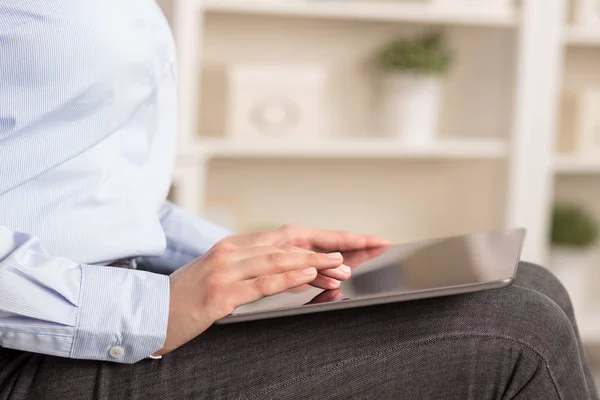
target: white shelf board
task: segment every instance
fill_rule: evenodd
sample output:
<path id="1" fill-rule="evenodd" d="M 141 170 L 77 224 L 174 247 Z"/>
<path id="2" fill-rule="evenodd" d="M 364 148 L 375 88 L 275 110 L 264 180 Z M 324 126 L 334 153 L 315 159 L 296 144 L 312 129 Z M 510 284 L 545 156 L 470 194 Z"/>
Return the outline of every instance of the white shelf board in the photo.
<path id="1" fill-rule="evenodd" d="M 582 340 L 585 344 L 596 344 L 600 345 L 600 312 L 594 313 L 596 314 L 590 313 L 585 314 L 582 316 L 578 316 L 578 326 Z"/>
<path id="2" fill-rule="evenodd" d="M 556 173 L 561 174 L 600 174 L 600 157 L 596 158 L 567 155 L 560 155 L 555 157 L 555 163 L 554 168 Z"/>
<path id="3" fill-rule="evenodd" d="M 573 46 L 600 46 L 600 28 L 589 28 L 575 27 L 571 26 L 566 28 L 563 39 L 565 44 Z"/>
<path id="4" fill-rule="evenodd" d="M 396 141 L 382 139 L 356 140 L 327 140 L 301 141 L 279 140 L 275 139 L 268 141 L 210 140 L 201 140 L 181 151 L 179 156 L 201 156 L 207 158 L 361 158 L 365 159 L 374 158 L 403 158 L 426 159 L 499 159 L 507 156 L 507 146 L 505 141 L 497 139 L 479 139 L 441 140 L 431 145 L 423 146 L 408 146 Z"/>
<path id="5" fill-rule="evenodd" d="M 354 1 L 344 0 L 196 0 L 202 9 L 208 12 L 220 13 L 252 14 L 282 16 L 291 16 L 317 18 L 344 19 L 380 21 L 401 21 L 410 22 L 503 27 L 515 27 L 519 22 L 518 14 L 514 9 L 500 10 L 491 9 L 484 4 L 480 6 L 470 5 L 466 7 L 444 7 L 431 2 L 416 3 L 406 2 L 383 2 L 359 0 Z"/>

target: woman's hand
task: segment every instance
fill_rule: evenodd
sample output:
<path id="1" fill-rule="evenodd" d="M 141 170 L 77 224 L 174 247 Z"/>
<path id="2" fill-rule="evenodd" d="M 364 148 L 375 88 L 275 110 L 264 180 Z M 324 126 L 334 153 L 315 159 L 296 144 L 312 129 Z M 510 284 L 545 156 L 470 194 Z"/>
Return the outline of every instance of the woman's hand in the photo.
<path id="1" fill-rule="evenodd" d="M 240 247 L 274 245 L 291 245 L 301 249 L 322 252 L 356 250 L 372 249 L 390 246 L 390 241 L 379 237 L 355 234 L 349 232 L 312 229 L 293 225 L 286 225 L 278 229 L 228 237 L 222 242 L 233 244 Z M 316 287 L 329 290 L 338 288 L 341 280 L 348 279 L 351 273 L 351 269 L 344 265 L 334 269 L 326 269 L 320 270 L 317 278 L 309 284 Z"/>
<path id="2" fill-rule="evenodd" d="M 237 308 L 271 295 L 315 281 L 317 277 L 317 271 L 329 270 L 341 267 L 343 259 L 340 253 L 322 254 L 300 249 L 290 245 L 268 245 L 240 247 L 225 240 L 212 248 L 207 253 L 176 271 L 170 276 L 171 292 L 167 336 L 163 347 L 156 355 L 166 354 L 199 335 L 216 321 L 230 314 Z"/>
<path id="3" fill-rule="evenodd" d="M 289 244 L 304 249 L 316 251 L 335 251 L 358 250 L 386 246 L 390 246 L 390 241 L 379 237 L 349 233 L 351 232 L 312 229 L 294 225 L 286 225 L 278 229 L 267 231 L 234 236 L 225 239 L 224 241 L 234 244 L 240 247 L 266 245 L 280 245 Z"/>
<path id="4" fill-rule="evenodd" d="M 344 260 L 345 263 L 354 269 L 359 267 L 363 263 L 376 257 L 384 253 L 390 246 L 382 246 L 384 247 L 373 248 L 347 252 L 343 254 Z M 312 299 L 312 300 L 306 304 L 317 304 L 338 301 L 343 299 L 343 294 L 341 290 L 337 288 L 325 290 Z"/>

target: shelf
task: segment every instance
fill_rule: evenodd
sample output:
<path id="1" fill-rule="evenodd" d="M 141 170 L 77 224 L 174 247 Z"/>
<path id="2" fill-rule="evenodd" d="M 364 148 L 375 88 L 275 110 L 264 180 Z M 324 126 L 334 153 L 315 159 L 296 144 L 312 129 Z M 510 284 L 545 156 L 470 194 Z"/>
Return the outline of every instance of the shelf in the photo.
<path id="1" fill-rule="evenodd" d="M 560 155 L 555 158 L 555 163 L 554 168 L 556 173 L 563 174 L 600 174 L 600 157 L 596 158 L 585 158 L 580 156 L 564 155 Z"/>
<path id="2" fill-rule="evenodd" d="M 594 315 L 590 313 L 589 314 L 585 314 L 581 317 L 578 317 L 578 325 L 580 332 L 581 337 L 583 342 L 587 344 L 600 344 L 600 314 Z"/>
<path id="3" fill-rule="evenodd" d="M 513 10 L 497 11 L 484 6 L 478 7 L 474 5 L 467 7 L 442 7 L 430 2 L 417 3 L 405 2 L 389 2 L 333 0 L 197 0 L 205 11 L 215 13 L 257 14 L 264 15 L 357 20 L 378 21 L 403 21 L 410 22 L 503 27 L 515 27 L 518 22 L 517 12 Z"/>
<path id="4" fill-rule="evenodd" d="M 277 140 L 263 141 L 201 140 L 180 152 L 180 156 L 201 156 L 207 158 L 359 158 L 363 159 L 382 158 L 441 159 L 499 159 L 507 156 L 507 147 L 504 141 L 496 139 L 476 139 L 444 140 L 428 146 L 406 146 L 399 142 L 373 139 L 367 140 L 331 140 L 301 141 Z"/>
<path id="5" fill-rule="evenodd" d="M 564 42 L 565 44 L 575 46 L 600 46 L 600 29 L 589 28 L 573 27 L 568 27 L 565 31 Z"/>

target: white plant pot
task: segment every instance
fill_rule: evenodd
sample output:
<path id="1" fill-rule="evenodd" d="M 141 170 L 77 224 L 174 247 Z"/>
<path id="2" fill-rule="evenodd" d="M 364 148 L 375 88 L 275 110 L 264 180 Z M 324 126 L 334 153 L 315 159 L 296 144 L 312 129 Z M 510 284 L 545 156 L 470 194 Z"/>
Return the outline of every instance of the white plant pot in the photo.
<path id="1" fill-rule="evenodd" d="M 588 305 L 592 288 L 590 283 L 591 269 L 593 262 L 592 253 L 588 251 L 562 247 L 553 247 L 551 251 L 551 260 L 550 258 L 551 269 L 565 287 L 569 294 L 576 313 L 583 313 L 586 309 Z"/>
<path id="2" fill-rule="evenodd" d="M 440 78 L 422 76 L 411 74 L 388 74 L 382 79 L 381 86 L 382 101 L 381 106 L 381 120 L 382 130 L 388 135 L 396 138 L 409 145 L 426 145 L 435 140 L 437 130 L 442 91 Z"/>

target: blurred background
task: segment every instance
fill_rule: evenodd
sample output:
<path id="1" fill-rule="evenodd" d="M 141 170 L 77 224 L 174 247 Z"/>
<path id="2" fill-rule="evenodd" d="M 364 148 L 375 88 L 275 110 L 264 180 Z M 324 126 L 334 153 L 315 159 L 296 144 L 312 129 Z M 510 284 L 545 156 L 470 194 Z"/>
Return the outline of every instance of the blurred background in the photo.
<path id="1" fill-rule="evenodd" d="M 402 241 L 510 227 L 525 227 L 529 231 L 523 259 L 545 264 L 557 274 L 571 292 L 586 346 L 600 346 L 600 248 L 596 240 L 600 213 L 600 0 L 196 0 L 159 0 L 175 33 L 180 65 L 180 149 L 171 198 L 184 207 L 239 233 L 291 223 L 376 234 Z"/>

